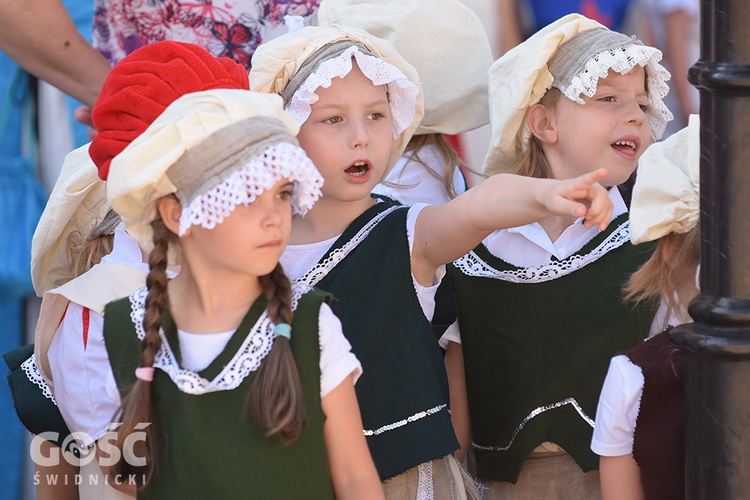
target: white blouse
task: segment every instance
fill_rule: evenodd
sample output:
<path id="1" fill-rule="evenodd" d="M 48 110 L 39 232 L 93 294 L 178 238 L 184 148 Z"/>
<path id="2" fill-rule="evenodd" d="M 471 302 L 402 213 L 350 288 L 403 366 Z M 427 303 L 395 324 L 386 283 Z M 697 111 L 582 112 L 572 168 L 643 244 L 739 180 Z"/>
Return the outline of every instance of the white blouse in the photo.
<path id="1" fill-rule="evenodd" d="M 622 456 L 632 453 L 636 420 L 639 412 L 644 383 L 643 373 L 639 367 L 633 364 L 627 356 L 619 355 L 612 358 L 608 372 L 604 382 L 597 409 L 591 447 L 592 451 L 601 456 Z"/>
<path id="2" fill-rule="evenodd" d="M 280 260 L 285 271 L 292 281 L 300 278 L 317 264 L 340 235 L 323 241 L 309 244 L 293 245 L 287 245 Z M 435 303 L 435 293 L 446 272 L 445 265 L 439 267 L 434 278 L 432 286 L 426 287 L 418 283 L 412 274 L 412 279 L 418 299 L 426 318 L 431 321 L 434 313 Z M 407 227 L 409 251 L 412 252 L 414 241 L 414 230 L 417 218 L 420 212 L 427 204 L 418 204 L 409 208 L 407 219 Z"/>
<path id="3" fill-rule="evenodd" d="M 582 248 L 594 238 L 600 232 L 597 226 L 589 227 L 583 226 L 583 218 L 579 218 L 564 230 L 554 243 L 540 224 L 536 222 L 523 226 L 499 230 L 492 233 L 482 242 L 490 253 L 508 263 L 518 267 L 529 267 L 549 262 L 553 256 L 560 260 L 566 259 Z M 613 205 L 612 220 L 627 212 L 627 207 L 618 189 L 614 187 L 609 190 L 609 197 Z M 439 342 L 445 347 L 450 342 L 461 343 L 460 333 L 456 322 L 446 330 Z"/>
<path id="4" fill-rule="evenodd" d="M 74 303 L 70 303 L 65 316 L 53 339 L 48 355 L 54 381 L 54 395 L 62 415 L 72 432 L 84 432 L 89 438 L 83 445 L 88 446 L 105 432 L 120 405 L 120 398 L 103 338 L 103 317 Z M 355 382 L 362 372 L 361 363 L 351 351 L 351 346 L 343 335 L 340 322 L 327 304 L 322 304 L 319 318 L 319 338 L 321 353 L 319 365 L 321 370 L 320 393 L 322 398 L 338 386 L 349 374 L 353 374 Z M 223 349 L 231 336 L 231 332 L 229 336 L 218 334 L 219 342 L 214 342 L 213 334 L 189 335 L 180 337 L 180 347 L 191 362 L 201 361 L 189 370 L 198 371 L 207 366 Z M 197 352 L 205 345 L 213 343 L 211 356 L 196 356 Z"/>
<path id="5" fill-rule="evenodd" d="M 408 154 L 401 157 L 389 172 L 384 181 L 395 185 L 389 185 L 382 183 L 376 185 L 372 192 L 383 195 L 407 205 L 414 205 L 419 203 L 438 204 L 444 204 L 452 200 L 444 188 L 443 169 L 443 159 L 438 147 L 433 143 L 422 148 L 419 152 L 420 159 L 424 161 L 428 166 L 412 160 Z M 452 180 L 452 186 L 456 194 L 460 194 L 466 191 L 466 184 L 460 169 L 456 167 Z"/>
<path id="6" fill-rule="evenodd" d="M 103 317 L 95 312 L 71 302 L 68 306 L 49 348 L 48 355 L 52 378 L 54 382 L 54 396 L 63 417 L 71 431 L 81 433 L 82 445 L 89 446 L 104 433 L 120 405 L 120 397 L 111 367 L 103 336 Z M 349 342 L 343 335 L 340 322 L 326 303 L 322 305 L 319 317 L 320 366 L 321 374 L 321 398 L 339 385 L 349 374 L 353 374 L 355 382 L 362 372 L 361 364 L 352 352 Z M 231 331 L 229 335 L 221 334 L 181 335 L 180 340 L 181 352 L 188 352 L 187 358 L 199 369 L 207 366 L 223 349 L 231 336 Z M 140 249 L 124 230 L 117 228 L 112 252 L 103 258 L 102 262 L 119 263 L 146 270 Z M 206 344 L 212 344 L 212 352 L 207 355 L 198 353 Z"/>

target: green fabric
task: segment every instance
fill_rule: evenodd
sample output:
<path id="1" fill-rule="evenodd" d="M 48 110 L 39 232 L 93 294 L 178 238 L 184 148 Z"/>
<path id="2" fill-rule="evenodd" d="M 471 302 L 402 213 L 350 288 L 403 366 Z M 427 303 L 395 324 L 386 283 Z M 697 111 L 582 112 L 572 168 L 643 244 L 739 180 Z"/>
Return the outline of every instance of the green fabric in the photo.
<path id="1" fill-rule="evenodd" d="M 37 435 L 50 432 L 56 433 L 57 438 L 53 440 L 51 434 L 49 441 L 61 447 L 71 433 L 54 401 L 45 396 L 41 388 L 35 383 L 31 381 L 21 367 L 22 363 L 34 355 L 34 344 L 29 344 L 3 354 L 4 359 L 10 371 L 7 377 L 17 416 L 26 429 L 33 434 Z"/>
<path id="2" fill-rule="evenodd" d="M 621 300 L 623 287 L 629 275 L 647 260 L 653 250 L 653 245 L 634 246 L 628 241 L 573 273 L 542 283 L 515 283 L 498 279 L 470 277 L 451 265 L 450 271 L 459 305 L 459 323 L 463 348 L 473 439 L 476 445 L 495 448 L 511 446 L 505 451 L 475 449 L 478 477 L 484 480 L 515 482 L 525 457 L 542 442 L 551 441 L 563 447 L 585 471 L 598 469 L 598 457 L 589 449 L 593 428 L 578 413 L 571 403 L 535 415 L 512 437 L 527 417 L 538 408 L 573 398 L 593 422 L 599 394 L 612 355 L 637 344 L 647 337 L 656 308 L 654 303 L 643 303 L 637 307 Z M 586 255 L 606 239 L 628 217 L 625 213 L 575 255 Z M 514 270 L 519 269 L 493 256 L 481 245 L 473 251 L 486 263 L 498 270 Z"/>
<path id="3" fill-rule="evenodd" d="M 408 207 L 401 207 L 390 213 L 375 226 L 366 238 L 319 282 L 317 286 L 335 295 L 331 307 L 342 322 L 344 332 L 363 367 L 363 374 L 355 385 L 365 430 L 375 430 L 401 421 L 401 426 L 366 438 L 381 480 L 385 480 L 427 461 L 444 457 L 458 448 L 448 409 L 448 387 L 442 352 L 436 340 L 432 326 L 423 313 L 413 285 L 406 227 Z M 364 226 L 378 214 L 390 207 L 392 203 L 382 202 L 369 209 L 353 222 L 331 248 L 329 253 L 347 243 Z M 406 419 L 437 407 L 443 407 L 439 411 L 407 423 Z"/>
<path id="4" fill-rule="evenodd" d="M 291 344 L 302 383 L 307 405 L 307 427 L 298 439 L 289 446 L 282 446 L 276 437 L 267 437 L 250 416 L 243 413 L 246 398 L 253 376 L 248 376 L 237 389 L 194 396 L 181 392 L 165 372 L 156 369 L 152 388 L 155 401 L 159 459 L 157 475 L 139 497 L 160 499 L 177 498 L 332 498 L 323 433 L 324 416 L 320 401 L 320 385 L 318 321 L 320 307 L 327 295 L 313 289 L 302 297 L 294 314 Z M 104 333 L 108 351 L 118 385 L 122 390 L 135 380 L 134 371 L 138 361 L 139 345 L 130 317 L 130 304 L 128 298 L 109 304 L 106 309 Z M 205 377 L 214 377 L 234 355 L 265 307 L 265 301 L 261 297 L 252 307 L 223 352 L 200 374 Z M 176 331 L 167 313 L 163 324 L 173 352 L 178 353 Z"/>

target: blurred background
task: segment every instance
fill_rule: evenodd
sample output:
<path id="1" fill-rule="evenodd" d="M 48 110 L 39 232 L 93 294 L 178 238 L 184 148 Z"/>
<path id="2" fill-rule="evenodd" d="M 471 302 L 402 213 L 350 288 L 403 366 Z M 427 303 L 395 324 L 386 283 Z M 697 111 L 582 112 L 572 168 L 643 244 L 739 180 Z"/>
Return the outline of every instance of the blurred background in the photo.
<path id="1" fill-rule="evenodd" d="M 82 104 L 51 86 L 28 75 L 4 52 L 0 52 L 0 94 L 3 98 L 0 120 L 0 210 L 1 225 L 0 245 L 0 310 L 6 326 L 0 336 L 0 354 L 31 342 L 41 300 L 33 295 L 28 269 L 31 234 L 43 207 L 46 195 L 53 187 L 65 155 L 73 149 L 88 142 L 87 127 L 73 120 L 73 110 Z M 699 57 L 699 0 L 463 0 L 481 19 L 492 46 L 495 59 L 538 29 L 567 13 L 579 12 L 623 33 L 635 35 L 645 43 L 660 48 L 664 54 L 663 64 L 672 72 L 671 90 L 667 103 L 676 117 L 664 137 L 683 127 L 688 114 L 698 112 L 698 92 L 687 81 L 687 70 Z M 0 500 L 34 499 L 33 468 L 29 458 L 29 434 L 23 430 L 14 412 L 12 399 L 6 382 L 0 385 L 0 450 Z M 473 170 L 479 171 L 489 143 L 491 128 L 487 125 L 460 135 L 455 142 L 462 157 Z M 90 41 L 94 6 L 106 5 L 109 0 L 61 0 L 81 35 Z M 31 229 L 24 234 L 11 230 L 22 218 Z M 296 1 L 313 9 L 319 0 Z M 479 176 L 469 174 L 470 185 L 481 182 Z M 273 0 L 257 0 L 258 8 L 269 5 Z M 19 190 L 22 183 L 27 191 Z"/>

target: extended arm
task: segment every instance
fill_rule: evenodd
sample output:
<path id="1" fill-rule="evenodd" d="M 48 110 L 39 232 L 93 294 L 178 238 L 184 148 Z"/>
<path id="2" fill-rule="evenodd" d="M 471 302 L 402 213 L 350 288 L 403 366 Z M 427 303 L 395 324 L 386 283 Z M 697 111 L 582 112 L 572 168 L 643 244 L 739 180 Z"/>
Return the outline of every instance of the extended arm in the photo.
<path id="1" fill-rule="evenodd" d="M 93 106 L 100 91 L 103 81 L 110 69 L 108 61 L 81 36 L 66 9 L 59 0 L 0 0 L 0 48 L 28 72 L 49 83 L 89 106 Z"/>
<path id="2" fill-rule="evenodd" d="M 506 174 L 495 175 L 444 205 L 425 206 L 416 220 L 414 244 L 411 263 L 414 277 L 421 285 L 430 286 L 436 270 L 439 266 L 453 261 L 464 255 L 495 230 L 520 226 L 554 215 L 584 217 L 586 226 L 598 225 L 603 230 L 611 220 L 612 205 L 607 192 L 598 182 L 606 173 L 606 169 L 600 169 L 594 172 L 569 180 L 542 179 Z"/>

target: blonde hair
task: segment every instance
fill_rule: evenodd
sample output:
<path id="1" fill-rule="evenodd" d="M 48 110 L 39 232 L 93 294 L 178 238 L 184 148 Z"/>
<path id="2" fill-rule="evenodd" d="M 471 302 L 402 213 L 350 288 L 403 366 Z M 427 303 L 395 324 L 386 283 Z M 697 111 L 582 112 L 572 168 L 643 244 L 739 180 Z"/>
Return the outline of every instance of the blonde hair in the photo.
<path id="1" fill-rule="evenodd" d="M 667 307 L 666 315 L 667 321 L 674 312 L 685 313 L 688 303 L 697 296 L 699 292 L 695 278 L 696 271 L 699 263 L 700 225 L 683 234 L 672 233 L 661 238 L 657 248 L 649 259 L 635 272 L 631 275 L 624 290 L 625 300 L 634 300 L 638 303 L 646 299 L 657 300 L 665 299 Z M 668 238 L 672 257 L 668 262 L 664 255 L 664 247 L 667 243 Z M 662 324 L 662 330 L 669 326 Z"/>
<path id="2" fill-rule="evenodd" d="M 274 338 L 272 350 L 265 357 L 256 371 L 248 392 L 245 408 L 249 409 L 260 426 L 267 431 L 266 435 L 277 435 L 284 445 L 290 444 L 298 438 L 306 424 L 306 409 L 299 375 L 288 339 L 282 336 Z M 162 345 L 160 334 L 162 314 L 169 306 L 167 270 L 170 243 L 180 247 L 177 235 L 168 229 L 157 210 L 155 219 L 150 223 L 153 234 L 153 249 L 149 255 L 150 270 L 146 280 L 148 291 L 143 322 L 145 336 L 141 342 L 139 367 L 153 367 L 155 358 Z M 134 474 L 145 478 L 144 487 L 156 474 L 157 454 L 156 441 L 159 430 L 156 420 L 151 382 L 137 379 L 123 399 L 119 413 L 122 423 L 115 445 L 122 450 L 129 435 L 136 431 L 138 425 L 145 422 L 152 423 L 145 429 L 146 439 L 136 441 L 134 452 L 145 459 L 146 465 L 140 468 L 131 467 L 126 461 L 119 461 L 109 472 L 110 476 Z M 279 263 L 273 271 L 260 279 L 266 303 L 267 314 L 275 324 L 292 323 L 292 285 Z"/>
<path id="3" fill-rule="evenodd" d="M 541 144 L 541 142 L 532 132 L 525 149 L 521 154 L 515 157 L 506 157 L 495 165 L 488 165 L 485 169 L 485 178 L 500 173 L 509 171 L 514 174 L 528 177 L 543 178 L 552 178 L 552 172 Z M 551 87 L 541 99 L 538 104 L 548 108 L 556 105 L 562 94 L 557 88 Z M 528 113 L 524 118 L 524 123 L 528 122 Z"/>
<path id="4" fill-rule="evenodd" d="M 88 241 L 81 251 L 75 257 L 73 263 L 73 270 L 74 276 L 80 276 L 89 270 L 95 265 L 99 264 L 103 257 L 112 252 L 114 243 L 114 234 L 102 234 Z"/>
<path id="5" fill-rule="evenodd" d="M 443 187 L 448 196 L 452 199 L 459 195 L 455 191 L 453 183 L 453 178 L 457 168 L 463 168 L 472 171 L 468 166 L 460 157 L 455 149 L 443 133 L 428 133 L 430 134 L 413 135 L 408 144 L 403 155 L 407 160 L 421 164 L 429 174 L 438 179 L 442 180 Z M 419 155 L 420 149 L 430 145 L 436 146 L 443 160 L 443 167 L 439 173 L 432 169 Z M 383 184 L 397 189 L 403 186 L 397 183 L 383 180 Z"/>

